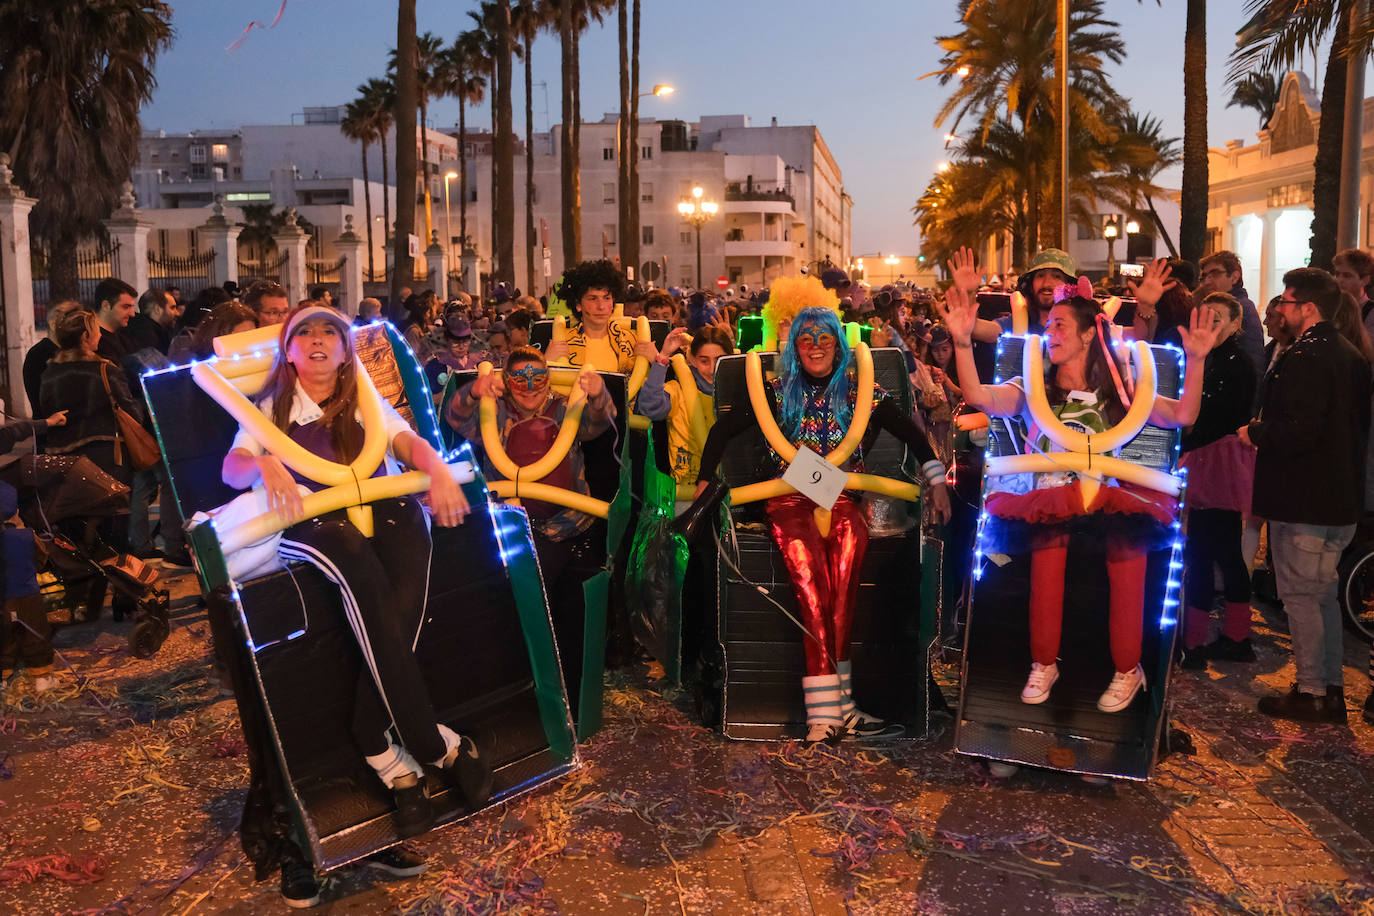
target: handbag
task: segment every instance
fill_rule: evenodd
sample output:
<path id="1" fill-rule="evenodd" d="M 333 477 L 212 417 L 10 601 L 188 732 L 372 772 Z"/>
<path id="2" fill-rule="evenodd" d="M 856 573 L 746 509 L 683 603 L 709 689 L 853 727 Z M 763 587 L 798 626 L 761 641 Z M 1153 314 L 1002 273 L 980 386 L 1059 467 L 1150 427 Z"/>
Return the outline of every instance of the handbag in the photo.
<path id="1" fill-rule="evenodd" d="M 121 439 L 127 448 L 131 465 L 136 470 L 145 470 L 157 464 L 161 459 L 160 450 L 154 437 L 133 417 L 119 406 L 114 398 L 107 374 L 107 363 L 101 362 L 100 373 L 114 416 L 118 432 L 114 446 L 114 456 L 117 463 L 123 464 L 120 445 Z"/>

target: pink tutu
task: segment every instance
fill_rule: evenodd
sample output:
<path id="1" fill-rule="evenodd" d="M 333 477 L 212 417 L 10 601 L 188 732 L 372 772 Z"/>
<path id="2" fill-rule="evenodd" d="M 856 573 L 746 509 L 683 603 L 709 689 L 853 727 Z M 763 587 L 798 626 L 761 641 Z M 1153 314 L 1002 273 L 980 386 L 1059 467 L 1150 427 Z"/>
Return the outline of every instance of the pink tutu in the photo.
<path id="1" fill-rule="evenodd" d="M 1255 450 L 1243 443 L 1237 435 L 1231 434 L 1202 447 L 1188 451 L 1181 456 L 1178 463 L 1179 467 L 1188 469 L 1186 503 L 1189 508 L 1229 510 L 1249 514 L 1251 509 L 1254 472 Z"/>

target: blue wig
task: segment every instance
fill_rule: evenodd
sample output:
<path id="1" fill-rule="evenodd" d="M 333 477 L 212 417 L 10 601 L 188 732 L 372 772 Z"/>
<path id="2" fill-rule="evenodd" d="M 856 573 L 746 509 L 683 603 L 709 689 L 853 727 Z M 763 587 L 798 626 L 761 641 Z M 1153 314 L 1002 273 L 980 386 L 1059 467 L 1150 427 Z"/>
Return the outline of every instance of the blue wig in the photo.
<path id="1" fill-rule="evenodd" d="M 817 325 L 836 337 L 834 370 L 826 390 L 827 405 L 835 414 L 841 425 L 847 427 L 853 416 L 849 396 L 852 383 L 848 371 L 852 363 L 852 353 L 846 339 L 845 331 L 836 312 L 829 308 L 811 307 L 800 311 L 792 322 L 787 346 L 780 355 L 781 428 L 789 438 L 795 438 L 799 431 L 806 399 L 806 374 L 797 356 L 796 340 L 804 326 Z"/>

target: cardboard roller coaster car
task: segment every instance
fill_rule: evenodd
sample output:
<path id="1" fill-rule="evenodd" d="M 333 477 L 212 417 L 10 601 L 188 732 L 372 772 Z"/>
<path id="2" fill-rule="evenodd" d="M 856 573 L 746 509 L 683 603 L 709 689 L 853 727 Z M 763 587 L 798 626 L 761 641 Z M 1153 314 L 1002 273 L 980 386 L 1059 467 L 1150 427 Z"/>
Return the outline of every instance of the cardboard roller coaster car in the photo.
<path id="1" fill-rule="evenodd" d="M 720 468 L 730 488 L 727 526 L 722 524 L 715 590 L 719 646 L 723 657 L 721 729 L 728 738 L 751 740 L 798 738 L 807 734 L 802 686 L 805 671 L 802 630 L 786 614 L 798 615 L 791 580 L 769 529 L 762 500 L 782 493 L 763 430 L 757 426 L 731 440 Z M 865 474 L 851 474 L 848 489 L 864 489 L 864 511 L 870 522 L 870 541 L 859 572 L 860 584 L 850 647 L 856 703 L 869 713 L 906 726 L 906 738 L 919 738 L 927 732 L 929 704 L 929 653 L 933 645 L 940 594 L 940 543 L 921 534 L 920 471 L 902 443 L 883 430 L 864 452 Z M 724 357 L 716 364 L 715 405 L 718 419 L 733 410 L 750 410 L 750 362 L 758 378 L 772 369 L 776 353 L 752 353 Z M 857 365 L 870 353 L 874 380 L 907 410 L 913 410 L 913 392 L 900 349 L 871 350 L 851 339 Z M 772 420 L 766 407 L 753 415 Z"/>
<path id="2" fill-rule="evenodd" d="M 295 564 L 254 575 L 231 576 L 225 557 L 242 544 L 257 542 L 271 529 L 271 518 L 235 525 L 195 524 L 189 536 L 218 648 L 229 665 L 254 768 L 289 802 L 300 844 L 321 870 L 332 869 L 396 843 L 391 799 L 357 750 L 348 728 L 362 657 L 344 616 L 339 589 L 311 565 Z M 489 503 L 481 474 L 458 475 L 472 511 L 462 526 L 434 529 L 428 601 L 415 652 L 439 721 L 479 742 L 491 760 L 496 780 L 489 804 L 531 789 L 579 765 L 548 612 L 524 510 Z M 217 339 L 218 358 L 145 375 L 143 382 L 180 510 L 186 518 L 229 502 L 236 494 L 220 480 L 220 467 L 242 417 L 257 410 L 232 392 L 258 391 L 276 351 L 275 327 Z M 399 335 L 388 325 L 376 324 L 354 331 L 360 360 L 359 399 L 369 440 L 358 459 L 377 460 L 386 444 L 377 445 L 373 377 L 387 385 L 379 395 L 395 405 L 414 404 L 419 432 L 437 446 L 437 424 L 422 374 Z M 371 478 L 369 469 L 358 469 L 324 462 L 304 472 L 323 483 L 348 482 L 306 497 L 307 514 L 344 508 L 365 534 L 371 526 L 366 500 L 428 489 L 428 476 L 417 472 Z M 430 794 L 441 825 L 464 814 L 437 779 L 430 780 Z"/>
<path id="3" fill-rule="evenodd" d="M 481 441 L 465 442 L 448 426 L 444 430 L 451 446 L 469 447 L 480 465 L 483 458 L 504 478 L 488 482 L 490 495 L 513 508 L 524 498 L 571 508 L 604 520 L 605 545 L 575 571 L 582 573 L 583 620 L 557 620 L 555 628 L 565 655 L 570 647 L 581 644 L 580 674 L 574 702 L 577 736 L 582 739 L 600 729 L 604 681 L 607 620 L 619 547 L 624 541 L 631 513 L 628 481 L 630 472 L 627 457 L 629 380 L 623 373 L 599 372 L 616 412 L 610 428 L 597 437 L 581 444 L 588 495 L 547 484 L 545 479 L 563 461 L 576 436 L 585 394 L 575 383 L 581 368 L 550 366 L 551 384 L 570 398 L 560 433 L 545 456 L 520 466 L 505 453 L 496 424 L 495 399 L 484 398 L 479 406 Z M 442 410 L 480 375 L 494 371 L 489 363 L 483 363 L 478 370 L 452 373 L 445 389 Z M 564 666 L 574 662 L 565 656 Z M 580 629 L 580 640 L 572 631 Z M 536 582 L 541 572 L 534 570 Z"/>
<path id="4" fill-rule="evenodd" d="M 1141 661 L 1148 689 L 1124 710 L 1112 713 L 1098 711 L 1098 695 L 1115 671 L 1108 648 L 1108 587 L 1104 543 L 1086 538 L 1071 539 L 1068 553 L 1058 680 L 1046 701 L 1036 706 L 1021 702 L 1020 693 L 1031 665 L 1028 604 L 1030 555 L 991 555 L 984 548 L 983 532 L 989 517 L 983 512 L 974 557 L 955 749 L 964 754 L 1079 773 L 1137 779 L 1147 779 L 1165 720 L 1165 697 L 1179 605 L 1182 536 L 1179 523 L 1174 521 L 1168 547 L 1148 553 L 1144 597 L 1144 627 Z M 1078 469 L 1085 485 L 1102 476 L 1129 480 L 1181 499 L 1184 475 L 1175 473 L 1179 432 L 1144 424 L 1156 393 L 1176 398 L 1180 385 L 1182 352 L 1176 348 L 1135 343 L 1131 348 L 1137 379 L 1133 410 L 1112 430 L 1089 437 L 1058 424 L 1045 402 L 1040 336 L 1002 335 L 997 348 L 997 381 L 1019 376 L 1030 380 L 1026 396 L 1040 426 L 1061 451 L 1025 455 L 1026 430 L 1019 418 L 990 418 L 984 486 L 997 474 Z"/>

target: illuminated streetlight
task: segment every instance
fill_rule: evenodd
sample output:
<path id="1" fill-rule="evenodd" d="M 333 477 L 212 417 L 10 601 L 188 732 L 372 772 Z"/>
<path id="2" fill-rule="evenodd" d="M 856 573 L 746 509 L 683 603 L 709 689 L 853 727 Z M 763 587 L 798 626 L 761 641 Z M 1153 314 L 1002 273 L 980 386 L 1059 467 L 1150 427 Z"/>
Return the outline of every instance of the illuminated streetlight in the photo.
<path id="1" fill-rule="evenodd" d="M 1116 266 L 1114 252 L 1114 244 L 1119 235 L 1118 219 L 1114 216 L 1108 218 L 1103 227 L 1103 235 L 1107 242 L 1108 246 L 1107 277 L 1109 283 L 1114 281 Z"/>
<path id="2" fill-rule="evenodd" d="M 947 161 L 941 161 L 937 167 L 937 171 L 940 173 L 945 173 L 951 168 L 951 164 Z"/>
<path id="3" fill-rule="evenodd" d="M 696 287 L 702 289 L 701 250 L 701 227 L 718 213 L 719 205 L 714 201 L 704 199 L 704 188 L 695 185 L 691 190 L 691 198 L 685 198 L 678 203 L 678 213 L 695 228 L 696 240 Z"/>
<path id="4" fill-rule="evenodd" d="M 890 255 L 884 258 L 884 263 L 889 266 L 889 284 L 893 283 L 895 276 L 895 268 L 900 262 L 900 258 L 895 255 Z"/>
<path id="5" fill-rule="evenodd" d="M 962 79 L 968 77 L 970 69 L 966 64 L 957 68 L 956 73 L 957 76 Z"/>
<path id="6" fill-rule="evenodd" d="M 660 97 L 670 95 L 676 90 L 674 86 L 667 84 L 656 84 L 648 95 L 656 96 Z"/>

